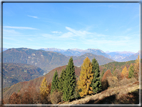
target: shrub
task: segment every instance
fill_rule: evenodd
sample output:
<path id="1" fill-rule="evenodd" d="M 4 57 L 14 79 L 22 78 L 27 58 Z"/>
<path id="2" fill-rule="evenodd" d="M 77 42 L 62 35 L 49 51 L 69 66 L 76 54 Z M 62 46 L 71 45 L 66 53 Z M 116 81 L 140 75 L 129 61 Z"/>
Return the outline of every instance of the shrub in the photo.
<path id="1" fill-rule="evenodd" d="M 118 85 L 118 80 L 116 76 L 111 76 L 113 77 L 108 77 L 107 79 L 109 87 L 114 87 Z"/>
<path id="2" fill-rule="evenodd" d="M 9 104 L 21 104 L 21 96 L 18 94 L 14 92 L 10 97 L 9 100 Z"/>
<path id="3" fill-rule="evenodd" d="M 126 85 L 130 83 L 132 83 L 138 81 L 134 78 L 129 79 L 125 78 L 123 79 L 118 83 L 121 85 Z"/>
<path id="4" fill-rule="evenodd" d="M 58 92 L 56 89 L 55 92 L 54 90 L 50 96 L 51 102 L 52 104 L 56 104 L 62 101 L 62 95 L 63 93 L 62 92 Z"/>

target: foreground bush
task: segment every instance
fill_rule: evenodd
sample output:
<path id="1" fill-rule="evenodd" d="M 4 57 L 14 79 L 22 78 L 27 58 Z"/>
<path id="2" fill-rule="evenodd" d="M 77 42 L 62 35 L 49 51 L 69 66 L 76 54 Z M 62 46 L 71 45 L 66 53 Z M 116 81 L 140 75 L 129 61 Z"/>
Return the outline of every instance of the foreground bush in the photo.
<path id="1" fill-rule="evenodd" d="M 113 77 L 108 77 L 107 79 L 109 88 L 110 87 L 114 87 L 118 85 L 118 80 L 116 76 L 111 76 Z"/>
<path id="2" fill-rule="evenodd" d="M 57 104 L 62 101 L 62 97 L 63 93 L 62 92 L 58 92 L 56 89 L 55 92 L 54 90 L 50 96 L 51 102 L 53 104 Z"/>

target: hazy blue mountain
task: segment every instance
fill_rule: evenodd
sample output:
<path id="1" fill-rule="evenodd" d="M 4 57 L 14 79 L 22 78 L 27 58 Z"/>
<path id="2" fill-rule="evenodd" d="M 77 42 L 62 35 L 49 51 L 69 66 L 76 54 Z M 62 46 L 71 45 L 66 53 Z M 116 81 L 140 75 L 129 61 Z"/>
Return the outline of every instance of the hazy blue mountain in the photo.
<path id="1" fill-rule="evenodd" d="M 40 48 L 43 50 L 47 51 L 58 52 L 64 54 L 66 56 L 80 56 L 86 53 L 91 53 L 97 55 L 101 55 L 108 58 L 110 58 L 112 57 L 101 50 L 99 49 L 88 49 L 84 50 L 78 49 L 69 49 L 65 50 L 54 48 Z"/>
<path id="2" fill-rule="evenodd" d="M 124 59 L 124 58 L 129 56 L 135 53 L 131 52 L 108 52 L 110 53 L 106 53 L 111 56 L 112 59 L 116 61 L 120 61 Z"/>
<path id="3" fill-rule="evenodd" d="M 7 50 L 7 48 L 3 48 L 3 51 Z M 1 48 L 0 51 L 1 53 Z"/>
<path id="4" fill-rule="evenodd" d="M 136 54 L 133 54 L 129 56 L 128 56 L 121 60 L 121 62 L 129 61 L 132 60 L 136 60 L 138 57 L 139 53 L 134 53 Z"/>
<path id="5" fill-rule="evenodd" d="M 74 58 L 74 64 L 77 66 L 81 66 L 85 58 L 88 57 L 90 60 L 91 62 L 94 57 L 98 62 L 100 66 L 101 65 L 106 64 L 110 62 L 114 62 L 114 60 L 107 58 L 101 55 L 96 55 L 89 53 L 87 53 L 78 57 Z"/>

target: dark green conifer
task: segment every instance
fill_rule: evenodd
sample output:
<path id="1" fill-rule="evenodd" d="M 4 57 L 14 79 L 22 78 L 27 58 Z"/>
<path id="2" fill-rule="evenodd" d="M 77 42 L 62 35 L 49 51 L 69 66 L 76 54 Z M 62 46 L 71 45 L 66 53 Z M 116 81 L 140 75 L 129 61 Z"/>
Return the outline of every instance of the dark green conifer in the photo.
<path id="1" fill-rule="evenodd" d="M 67 101 L 73 98 L 74 96 L 74 95 L 76 84 L 75 70 L 72 56 L 69 60 L 68 64 L 66 68 L 66 74 L 63 86 L 63 100 L 66 101 Z"/>
<path id="2" fill-rule="evenodd" d="M 134 67 L 131 63 L 129 70 L 129 74 L 128 78 L 132 78 L 134 75 Z"/>
<path id="3" fill-rule="evenodd" d="M 57 70 L 54 74 L 52 81 L 51 88 L 51 95 L 54 90 L 58 90 L 58 75 Z"/>
<path id="4" fill-rule="evenodd" d="M 92 88 L 93 88 L 93 92 L 96 93 L 100 92 L 102 87 L 101 86 L 100 74 L 99 65 L 96 59 L 94 59 L 96 58 L 92 59 L 92 72 L 94 73 L 94 77 L 91 84 Z"/>
<path id="5" fill-rule="evenodd" d="M 66 71 L 67 70 L 63 69 L 61 75 L 59 79 L 58 86 L 59 91 L 63 92 L 63 84 L 65 79 Z"/>

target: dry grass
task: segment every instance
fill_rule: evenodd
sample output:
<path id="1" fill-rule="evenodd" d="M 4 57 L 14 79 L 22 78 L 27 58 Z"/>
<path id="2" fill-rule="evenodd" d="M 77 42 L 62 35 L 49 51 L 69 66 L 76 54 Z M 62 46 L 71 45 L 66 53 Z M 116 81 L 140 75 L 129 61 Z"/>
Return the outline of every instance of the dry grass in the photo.
<path id="1" fill-rule="evenodd" d="M 104 91 L 100 93 L 90 96 L 88 96 L 84 98 L 74 101 L 70 102 L 66 103 L 68 102 L 62 103 L 65 104 L 94 104 L 96 103 L 101 104 L 99 103 L 109 104 L 116 103 L 114 104 L 119 103 L 125 103 L 121 101 L 120 100 L 120 99 L 125 98 L 126 102 L 131 104 L 130 100 L 128 100 L 132 97 L 133 98 L 138 97 L 138 95 L 136 96 L 132 95 L 134 94 L 129 94 L 132 92 L 138 89 L 139 89 L 139 83 L 136 84 L 136 81 L 135 83 L 133 82 L 134 83 L 129 83 L 129 84 L 116 87 L 112 88 L 111 87 Z M 134 98 L 133 100 L 135 100 Z"/>

